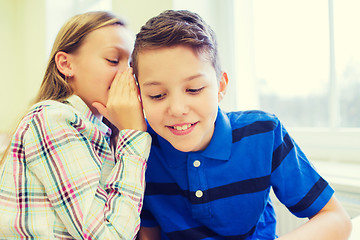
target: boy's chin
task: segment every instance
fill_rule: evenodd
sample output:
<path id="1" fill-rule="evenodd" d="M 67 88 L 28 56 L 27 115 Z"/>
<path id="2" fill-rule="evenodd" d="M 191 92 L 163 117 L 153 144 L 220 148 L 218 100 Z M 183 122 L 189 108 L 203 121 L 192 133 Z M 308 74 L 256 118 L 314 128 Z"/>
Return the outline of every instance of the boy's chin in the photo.
<path id="1" fill-rule="evenodd" d="M 193 150 L 191 148 L 177 147 L 173 145 L 172 146 L 179 151 L 184 152 L 192 152 Z"/>
<path id="2" fill-rule="evenodd" d="M 170 143 L 173 147 L 179 151 L 184 152 L 196 152 L 202 150 L 202 149 L 195 148 L 193 145 L 189 144 L 190 145 L 182 144 L 174 144 L 170 142 Z"/>

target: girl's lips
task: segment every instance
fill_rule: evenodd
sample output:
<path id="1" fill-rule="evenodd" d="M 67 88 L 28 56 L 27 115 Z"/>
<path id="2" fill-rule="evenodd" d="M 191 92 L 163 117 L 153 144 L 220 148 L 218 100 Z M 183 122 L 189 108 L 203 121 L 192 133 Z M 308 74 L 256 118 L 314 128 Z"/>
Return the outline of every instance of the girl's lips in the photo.
<path id="1" fill-rule="evenodd" d="M 184 124 L 180 124 L 169 126 L 167 126 L 172 133 L 176 135 L 184 135 L 188 134 L 193 131 L 195 127 L 198 122 L 190 124 L 191 123 Z"/>

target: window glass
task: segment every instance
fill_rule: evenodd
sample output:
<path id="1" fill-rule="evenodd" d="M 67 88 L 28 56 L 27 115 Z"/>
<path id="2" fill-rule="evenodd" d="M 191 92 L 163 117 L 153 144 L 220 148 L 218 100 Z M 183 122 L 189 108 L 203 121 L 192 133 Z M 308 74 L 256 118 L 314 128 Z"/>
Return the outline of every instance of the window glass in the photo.
<path id="1" fill-rule="evenodd" d="M 253 1 L 253 20 L 255 76 L 257 81 L 259 96 L 259 104 L 261 109 L 276 114 L 287 126 L 296 127 L 323 127 L 328 125 L 329 111 L 328 99 L 329 69 L 329 39 L 328 10 L 327 1 L 314 1 L 310 0 L 300 1 L 275 0 L 271 1 Z"/>
<path id="2" fill-rule="evenodd" d="M 360 21 L 360 2 L 357 0 L 342 0 L 340 1 L 334 1 L 334 34 L 335 56 L 337 84 L 339 90 L 340 126 L 343 127 L 360 127 L 360 34 L 358 33 L 358 29 Z"/>

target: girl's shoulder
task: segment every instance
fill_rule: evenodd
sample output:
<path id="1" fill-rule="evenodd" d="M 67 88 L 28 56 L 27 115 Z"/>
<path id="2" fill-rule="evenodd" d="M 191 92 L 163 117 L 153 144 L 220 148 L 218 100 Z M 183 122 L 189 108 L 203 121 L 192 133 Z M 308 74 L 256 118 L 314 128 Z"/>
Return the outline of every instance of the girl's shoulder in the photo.
<path id="1" fill-rule="evenodd" d="M 74 107 L 67 103 L 54 100 L 46 100 L 37 103 L 31 106 L 29 110 L 24 116 L 20 122 L 18 126 L 17 130 L 23 131 L 27 131 L 27 129 L 32 128 L 42 128 L 46 129 L 51 128 L 61 128 L 65 127 L 71 122 L 77 121 L 75 120 L 80 118 L 79 117 Z"/>
<path id="2" fill-rule="evenodd" d="M 70 105 L 65 102 L 62 102 L 54 100 L 46 100 L 35 104 L 32 106 L 24 118 L 29 120 L 35 118 L 33 117 L 51 119 L 57 120 L 56 119 L 62 118 L 65 116 L 73 116 L 75 113 L 75 109 Z"/>

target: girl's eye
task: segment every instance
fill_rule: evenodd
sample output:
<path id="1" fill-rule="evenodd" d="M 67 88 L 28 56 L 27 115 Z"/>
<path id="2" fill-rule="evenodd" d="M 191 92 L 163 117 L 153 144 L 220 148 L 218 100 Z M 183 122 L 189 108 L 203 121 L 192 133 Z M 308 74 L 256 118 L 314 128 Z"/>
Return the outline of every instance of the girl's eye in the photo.
<path id="1" fill-rule="evenodd" d="M 205 87 L 200 87 L 202 88 L 190 89 L 185 90 L 190 93 L 194 93 L 193 94 L 201 92 L 204 88 Z"/>
<path id="2" fill-rule="evenodd" d="M 118 64 L 119 61 L 117 60 L 105 59 L 112 64 Z"/>
<path id="3" fill-rule="evenodd" d="M 153 95 L 149 96 L 151 99 L 156 100 L 160 100 L 164 98 L 166 94 L 156 94 L 158 95 Z"/>

